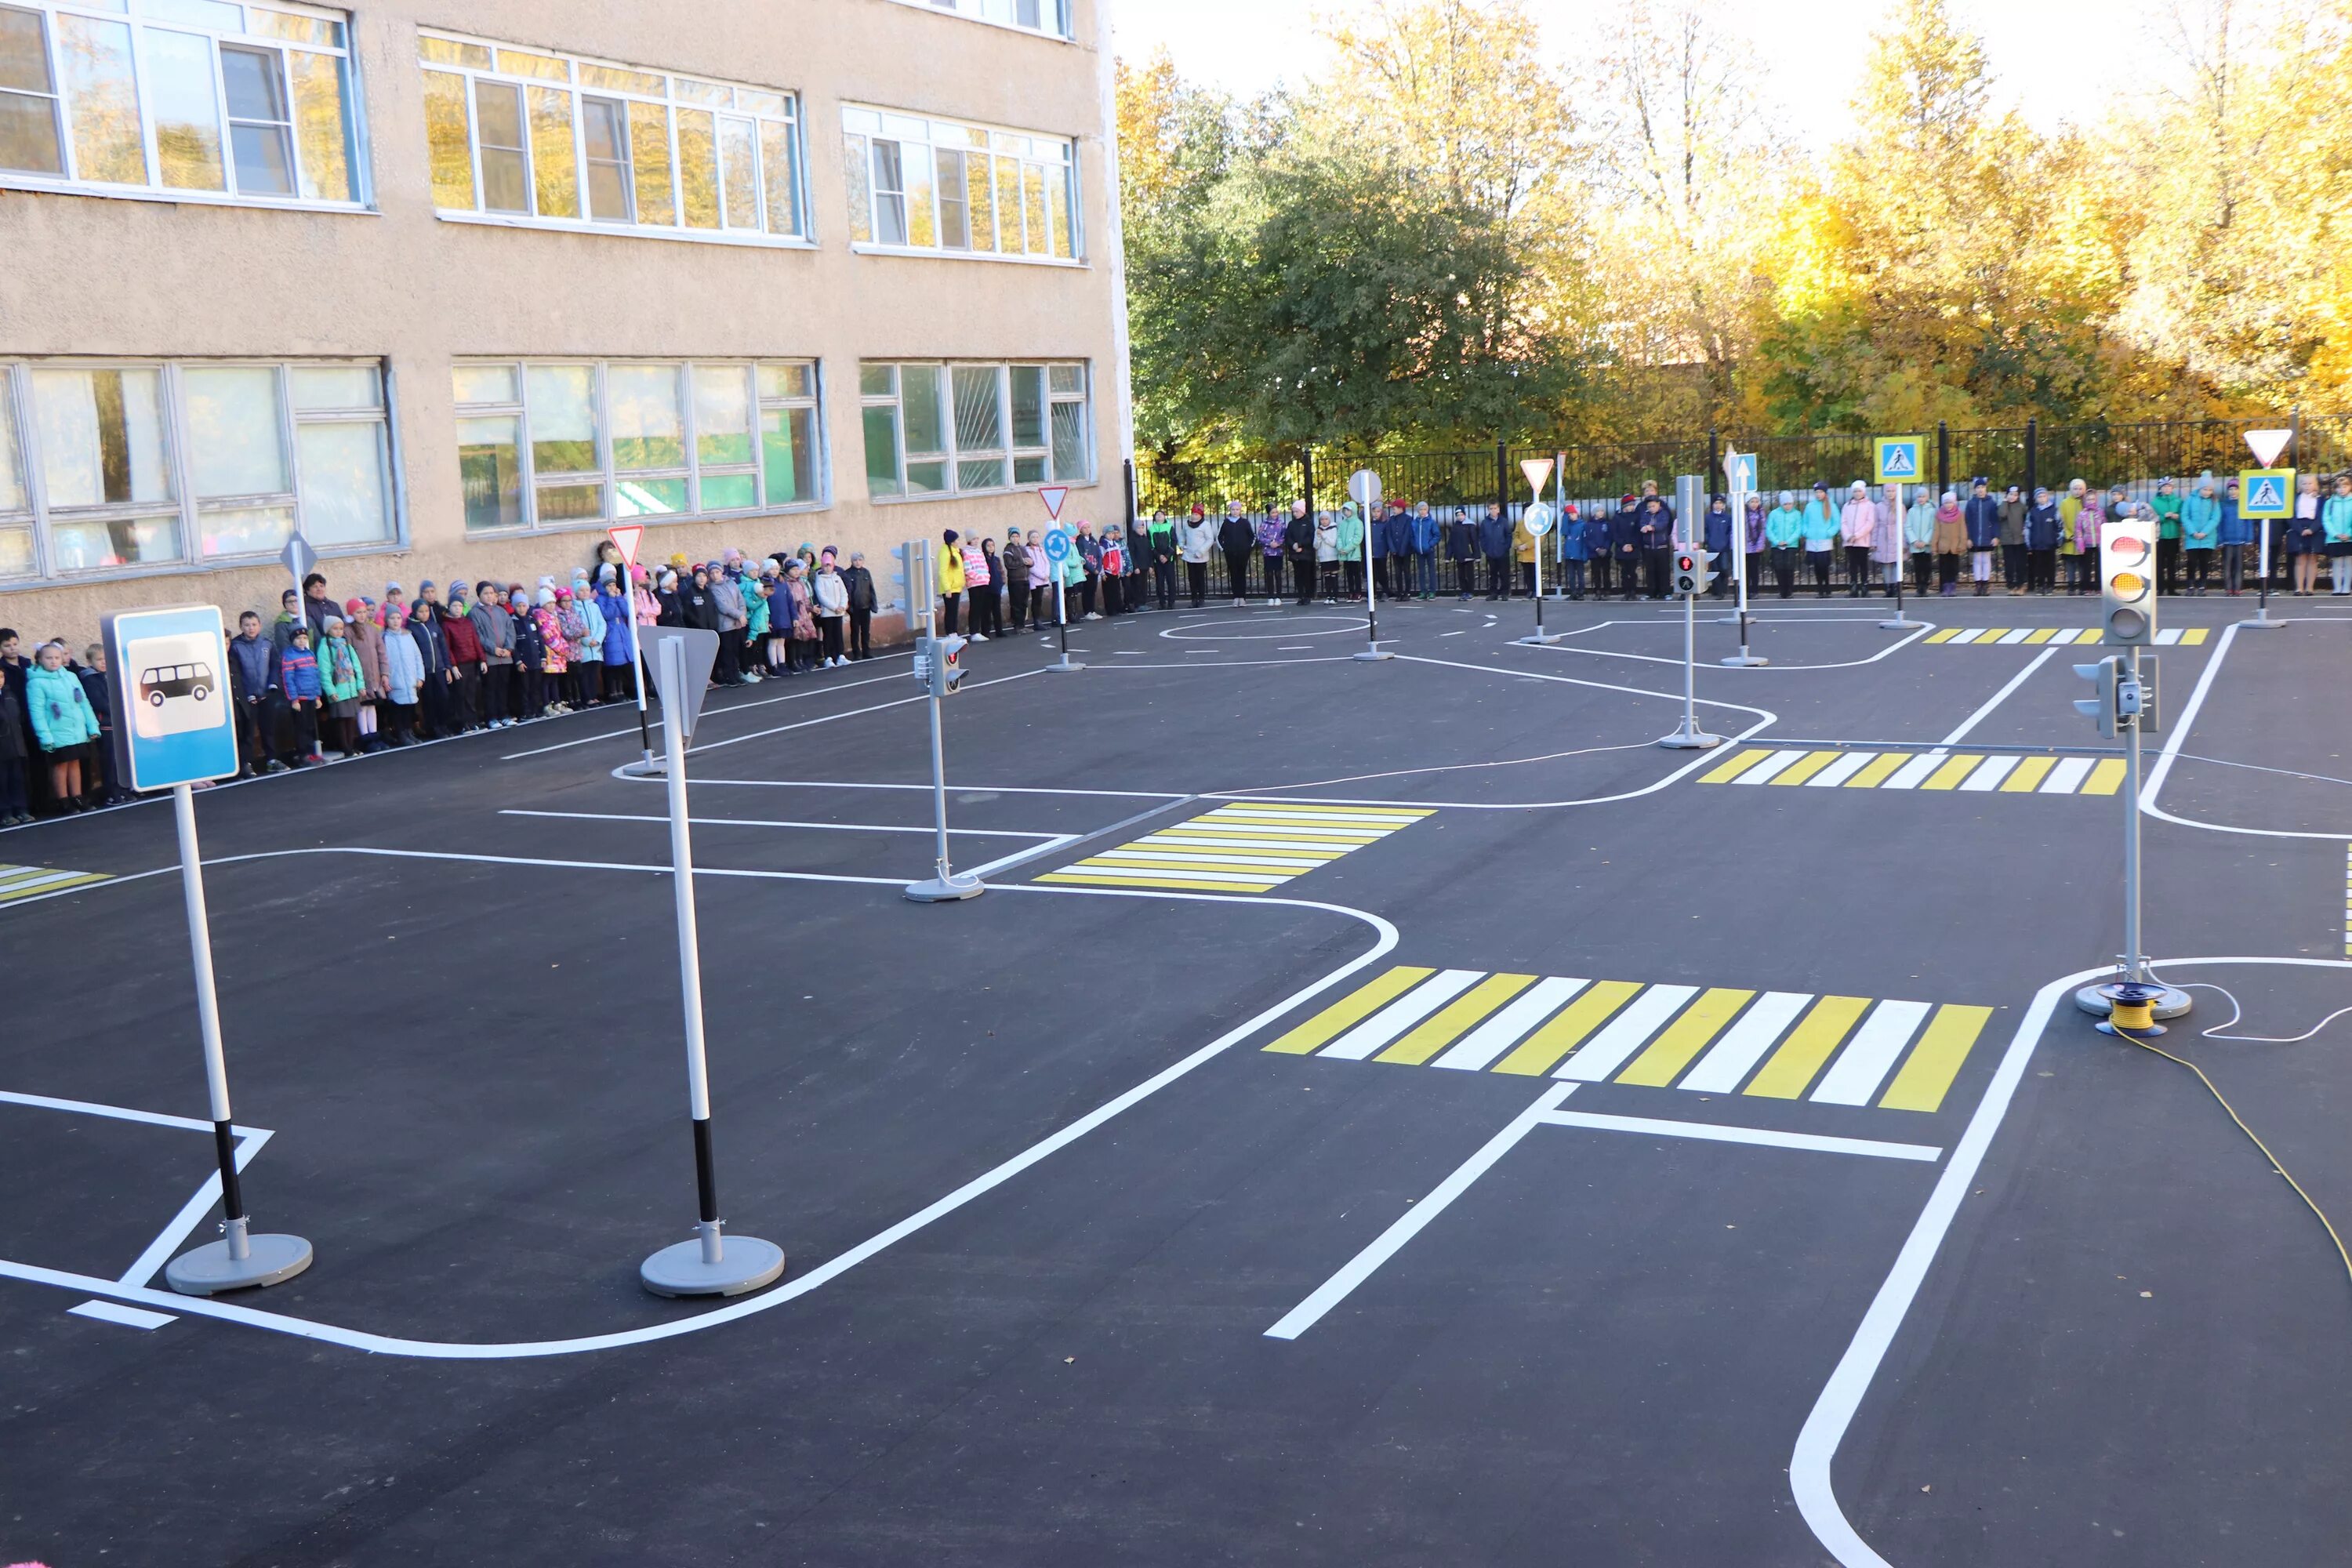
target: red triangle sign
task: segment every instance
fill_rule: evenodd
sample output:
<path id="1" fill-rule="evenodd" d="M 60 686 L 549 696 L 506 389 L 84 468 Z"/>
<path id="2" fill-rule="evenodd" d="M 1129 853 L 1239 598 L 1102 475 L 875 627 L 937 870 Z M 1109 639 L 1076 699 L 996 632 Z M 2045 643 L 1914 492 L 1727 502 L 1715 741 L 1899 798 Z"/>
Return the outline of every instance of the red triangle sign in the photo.
<path id="1" fill-rule="evenodd" d="M 623 555 L 625 565 L 633 568 L 635 564 L 637 552 L 645 527 L 641 524 L 622 524 L 608 529 L 609 535 Z"/>
<path id="2" fill-rule="evenodd" d="M 1068 487 L 1051 486 L 1041 488 L 1037 492 L 1048 513 L 1049 521 L 1058 521 L 1059 515 L 1068 493 Z"/>

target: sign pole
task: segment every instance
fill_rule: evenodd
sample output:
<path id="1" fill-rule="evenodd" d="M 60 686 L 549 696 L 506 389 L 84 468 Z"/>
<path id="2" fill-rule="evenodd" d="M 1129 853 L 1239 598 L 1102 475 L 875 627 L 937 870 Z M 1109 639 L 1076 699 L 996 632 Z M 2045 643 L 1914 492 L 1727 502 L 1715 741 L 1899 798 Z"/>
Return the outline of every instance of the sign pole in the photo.
<path id="1" fill-rule="evenodd" d="M 1045 551 L 1053 574 L 1059 648 L 1059 661 L 1045 668 L 1051 672 L 1065 673 L 1081 671 L 1086 666 L 1070 658 L 1067 645 L 1067 619 L 1063 565 L 1076 546 L 1067 530 L 1059 524 L 1058 518 L 1067 494 L 1067 487 L 1049 486 L 1037 492 L 1048 513 L 1049 522 L 1038 546 Z"/>
<path id="2" fill-rule="evenodd" d="M 1380 648 L 1377 629 L 1377 586 L 1373 578 L 1370 551 L 1371 509 L 1382 497 L 1382 483 L 1377 471 L 1366 467 L 1350 475 L 1348 487 L 1349 497 L 1358 506 L 1362 532 L 1363 568 L 1367 584 L 1368 648 L 1351 657 L 1358 660 L 1371 661 L 1390 659 L 1395 656 Z"/>
<path id="3" fill-rule="evenodd" d="M 1685 709 L 1680 729 L 1656 742 L 1668 749 L 1709 749 L 1722 744 L 1722 737 L 1700 731 L 1696 722 L 1695 668 L 1696 591 L 1682 593 L 1685 605 Z M 1679 547 L 1693 552 L 1699 562 L 1704 563 L 1703 522 L 1696 525 L 1678 520 L 1678 528 L 1699 530 L 1699 537 L 1694 541 L 1686 534 Z"/>
<path id="4" fill-rule="evenodd" d="M 628 614 L 630 657 L 635 708 L 640 731 L 642 759 L 640 772 L 649 776 L 655 770 L 648 724 L 647 680 L 648 673 L 641 645 L 635 603 L 635 558 L 644 530 L 642 525 L 632 524 L 614 528 L 607 531 L 624 557 L 623 582 L 618 585 Z"/>
<path id="5" fill-rule="evenodd" d="M 1523 475 L 1531 487 L 1531 500 L 1522 521 L 1536 539 L 1533 552 L 1535 633 L 1517 640 L 1527 646 L 1549 646 L 1560 640 L 1560 634 L 1547 634 L 1544 620 L 1542 558 L 1546 543 L 1561 522 L 1563 514 L 1557 507 L 1547 516 L 1541 497 L 1545 482 L 1556 472 L 1558 465 L 1556 457 L 1523 458 L 1520 464 Z"/>
<path id="6" fill-rule="evenodd" d="M 1749 646 L 1749 585 L 1745 568 L 1746 541 L 1745 506 L 1748 499 L 1755 490 L 1748 463 L 1754 461 L 1752 454 L 1746 459 L 1734 449 L 1727 450 L 1725 460 L 1729 471 L 1729 502 L 1735 532 L 1733 553 L 1739 652 L 1718 662 L 1727 667 L 1750 668 L 1767 666 L 1769 659 L 1751 653 Z"/>
<path id="7" fill-rule="evenodd" d="M 2271 470 L 2280 480 L 2286 515 L 2292 516 L 2295 487 L 2294 469 L 2276 470 L 2277 458 L 2293 445 L 2294 434 L 2293 427 L 2245 431 L 2243 438 L 2263 470 Z M 2267 606 L 2271 543 L 2271 515 L 2262 517 L 2258 546 L 2258 616 L 2237 624 L 2248 629 L 2281 629 L 2286 623 L 2270 618 Z M 2252 497 L 2242 480 L 2241 509 L 2250 504 Z"/>
<path id="8" fill-rule="evenodd" d="M 657 647 L 666 717 L 667 792 L 698 1215 L 696 1238 L 659 1249 L 641 1264 L 640 1279 L 648 1291 L 666 1297 L 734 1296 L 764 1286 L 782 1275 L 785 1254 L 772 1243 L 748 1237 L 723 1237 L 717 1198 L 686 774 L 688 731 L 685 645 L 675 638 Z"/>
<path id="9" fill-rule="evenodd" d="M 1892 523 L 1896 531 L 1895 586 L 1897 605 L 1893 618 L 1879 623 L 1880 629 L 1905 631 L 1922 629 L 1923 624 L 1910 619 L 1906 612 L 1906 584 L 1907 565 L 1903 515 L 1903 485 L 1897 481 L 1895 512 Z"/>
<path id="10" fill-rule="evenodd" d="M 2272 621 L 2268 614 L 2267 605 L 2271 552 L 2271 520 L 2266 517 L 2261 520 L 2258 550 L 2258 616 L 2252 621 L 2242 624 L 2262 629 L 2272 629 L 2282 626 L 2284 623 Z"/>

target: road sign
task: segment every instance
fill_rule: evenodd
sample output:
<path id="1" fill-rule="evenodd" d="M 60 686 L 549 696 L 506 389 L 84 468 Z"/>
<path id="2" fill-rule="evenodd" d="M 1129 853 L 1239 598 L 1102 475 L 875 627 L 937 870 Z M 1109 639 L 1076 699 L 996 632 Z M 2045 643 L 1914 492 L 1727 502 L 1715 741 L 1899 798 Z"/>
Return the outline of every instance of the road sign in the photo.
<path id="1" fill-rule="evenodd" d="M 1349 496 L 1361 507 L 1369 507 L 1378 502 L 1383 494 L 1381 478 L 1375 470 L 1367 468 L 1357 470 L 1350 475 L 1348 485 Z"/>
<path id="2" fill-rule="evenodd" d="M 1057 521 L 1068 492 L 1068 487 L 1059 486 L 1047 486 L 1040 489 L 1037 493 L 1048 514 L 1049 521 Z"/>
<path id="3" fill-rule="evenodd" d="M 641 626 L 640 633 L 646 664 L 655 670 L 662 669 L 663 644 L 675 641 L 682 645 L 683 672 L 681 711 L 669 711 L 669 695 L 661 681 L 656 681 L 656 691 L 664 702 L 666 720 L 678 726 L 682 742 L 690 744 L 709 687 L 719 647 L 719 634 L 699 627 Z"/>
<path id="4" fill-rule="evenodd" d="M 2259 464 L 2267 468 L 2274 465 L 2280 453 L 2289 445 L 2294 434 L 2291 429 L 2263 429 L 2248 431 L 2243 434 L 2247 444 Z"/>
<path id="5" fill-rule="evenodd" d="M 2106 522 L 2102 529 L 2099 562 L 2103 597 L 2102 642 L 2105 646 L 2146 646 L 2153 643 L 2157 629 L 2156 558 L 2158 528 L 2154 520 L 2128 519 Z"/>
<path id="6" fill-rule="evenodd" d="M 318 560 L 317 553 L 299 531 L 290 537 L 280 556 L 281 563 L 295 580 L 298 589 L 302 579 L 314 570 Z"/>
<path id="7" fill-rule="evenodd" d="M 645 528 L 643 524 L 620 524 L 608 528 L 608 534 L 621 553 L 626 566 L 634 569 Z"/>
<path id="8" fill-rule="evenodd" d="M 1758 460 L 1756 454 L 1727 452 L 1723 459 L 1729 490 L 1748 496 L 1757 491 Z"/>
<path id="9" fill-rule="evenodd" d="M 2246 470 L 2240 474 L 2240 516 L 2248 521 L 2282 521 L 2292 517 L 2297 471 L 2291 468 Z"/>
<path id="10" fill-rule="evenodd" d="M 121 612 L 101 619 L 116 723 L 114 746 L 119 781 L 140 792 L 234 777 L 239 767 L 227 649 L 218 606 L 202 604 Z"/>
<path id="11" fill-rule="evenodd" d="M 1049 560 L 1058 563 L 1069 555 L 1073 548 L 1072 538 L 1068 530 L 1057 524 L 1047 529 L 1045 533 L 1043 547 Z"/>
<path id="12" fill-rule="evenodd" d="M 1520 459 L 1520 468 L 1533 493 L 1539 496 L 1554 468 L 1555 460 L 1552 457 L 1531 457 Z"/>
<path id="13" fill-rule="evenodd" d="M 1928 443 L 1926 436 L 1879 436 L 1870 443 L 1871 465 L 1876 472 L 1877 482 L 1883 485 L 1916 485 Z"/>
<path id="14" fill-rule="evenodd" d="M 1539 538 L 1549 533 L 1553 526 L 1554 520 L 1551 509 L 1548 504 L 1538 500 L 1530 504 L 1522 514 L 1522 523 L 1530 534 Z"/>

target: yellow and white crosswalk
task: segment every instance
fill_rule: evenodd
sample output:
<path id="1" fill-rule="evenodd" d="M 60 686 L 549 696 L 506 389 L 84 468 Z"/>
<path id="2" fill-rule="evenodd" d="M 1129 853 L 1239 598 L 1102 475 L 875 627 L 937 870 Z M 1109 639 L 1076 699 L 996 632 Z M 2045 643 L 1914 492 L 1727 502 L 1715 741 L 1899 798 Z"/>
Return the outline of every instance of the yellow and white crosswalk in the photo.
<path id="1" fill-rule="evenodd" d="M 1750 785 L 2099 795 L 2115 795 L 2126 779 L 2126 764 L 2121 758 L 2023 756 L 1931 749 L 1919 752 L 1749 748 L 1699 777 L 1698 783 Z"/>
<path id="2" fill-rule="evenodd" d="M 1265 892 L 1434 814 L 1428 809 L 1349 806 L 1253 801 L 1234 803 L 1040 876 L 1038 882 L 1231 892 Z"/>
<path id="3" fill-rule="evenodd" d="M 1930 634 L 1924 641 L 1935 645 L 1985 647 L 1997 646 L 2081 645 L 2097 643 L 2101 635 L 2097 628 L 1977 628 L 1946 627 Z M 2158 646 L 2200 646 L 2209 640 L 2210 627 L 2173 627 L 2159 629 L 2154 640 Z"/>
<path id="4" fill-rule="evenodd" d="M 30 866 L 0 864 L 0 905 L 25 899 L 111 879 L 110 874 L 88 873 Z"/>
<path id="5" fill-rule="evenodd" d="M 1269 1052 L 1659 1088 L 1926 1112 L 1937 1110 L 1994 1010 L 1986 1006 L 1802 994 L 1397 965 L 1265 1046 Z"/>

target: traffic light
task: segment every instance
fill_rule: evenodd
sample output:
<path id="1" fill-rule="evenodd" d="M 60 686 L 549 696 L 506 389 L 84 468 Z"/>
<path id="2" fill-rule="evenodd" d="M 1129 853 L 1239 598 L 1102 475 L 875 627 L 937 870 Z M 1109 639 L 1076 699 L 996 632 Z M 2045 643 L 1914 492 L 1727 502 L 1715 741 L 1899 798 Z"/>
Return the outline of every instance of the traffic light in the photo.
<path id="1" fill-rule="evenodd" d="M 929 539 L 913 539 L 892 547 L 893 565 L 892 579 L 899 605 L 905 610 L 910 627 L 920 617 L 928 617 L 933 601 L 931 547 Z"/>
<path id="2" fill-rule="evenodd" d="M 918 637 L 911 673 L 929 695 L 942 699 L 959 689 L 963 672 L 960 657 L 967 640 L 960 635 L 950 634 L 939 637 L 925 636 Z"/>
<path id="3" fill-rule="evenodd" d="M 2118 693 L 2123 667 L 2120 658 L 2110 657 L 2093 664 L 2077 664 L 2073 667 L 2077 676 L 2094 682 L 2096 695 L 2093 698 L 2077 700 L 2073 703 L 2078 712 L 2095 720 L 2101 736 L 2113 738 L 2119 734 Z"/>
<path id="4" fill-rule="evenodd" d="M 1710 565 L 1712 553 L 1695 544 L 1679 544 L 1674 551 L 1673 591 L 1678 595 L 1694 595 L 1706 592 L 1711 584 L 1713 574 Z"/>
<path id="5" fill-rule="evenodd" d="M 2102 530 L 2099 570 L 2102 583 L 2102 644 L 2112 647 L 2146 646 L 2155 642 L 2158 602 L 2156 588 L 2157 523 L 2152 520 L 2133 519 L 2107 522 Z"/>

